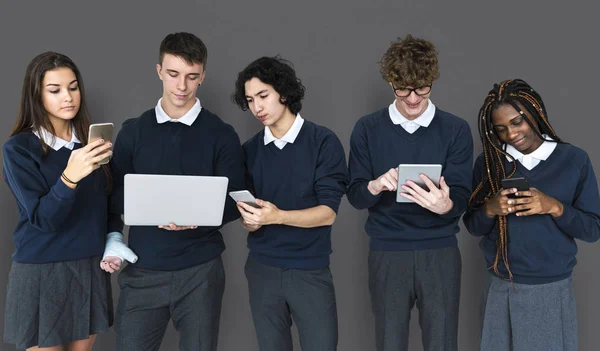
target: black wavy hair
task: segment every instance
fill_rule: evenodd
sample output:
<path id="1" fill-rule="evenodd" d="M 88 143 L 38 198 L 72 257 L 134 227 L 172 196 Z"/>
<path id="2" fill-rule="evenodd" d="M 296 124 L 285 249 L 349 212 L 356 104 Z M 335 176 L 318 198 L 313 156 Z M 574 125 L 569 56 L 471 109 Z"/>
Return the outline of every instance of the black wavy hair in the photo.
<path id="1" fill-rule="evenodd" d="M 280 96 L 280 102 L 288 107 L 294 115 L 299 113 L 302 108 L 302 99 L 304 98 L 305 88 L 297 76 L 290 62 L 278 56 L 272 57 L 262 57 L 256 60 L 251 63 L 239 73 L 235 85 L 235 91 L 231 97 L 232 101 L 244 111 L 249 109 L 245 91 L 245 83 L 253 78 L 257 78 L 262 82 L 266 84 L 271 85 Z"/>

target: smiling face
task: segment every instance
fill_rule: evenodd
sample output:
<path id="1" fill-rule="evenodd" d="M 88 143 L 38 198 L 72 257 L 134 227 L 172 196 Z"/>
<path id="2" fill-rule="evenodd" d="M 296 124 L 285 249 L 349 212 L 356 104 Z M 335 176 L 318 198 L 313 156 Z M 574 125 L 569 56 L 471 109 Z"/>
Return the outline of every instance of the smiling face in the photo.
<path id="1" fill-rule="evenodd" d="M 170 54 L 165 54 L 163 58 L 162 63 L 157 65 L 157 72 L 163 84 L 162 106 L 166 113 L 172 118 L 178 118 L 182 116 L 192 108 L 196 101 L 196 94 L 198 87 L 204 79 L 205 75 L 204 66 L 200 63 L 196 63 L 190 64 L 180 57 Z"/>
<path id="2" fill-rule="evenodd" d="M 502 104 L 492 111 L 491 120 L 495 133 L 501 141 L 512 146 L 523 154 L 528 154 L 536 150 L 543 142 L 543 141 L 527 122 L 524 116 L 510 104 Z M 535 119 L 528 112 L 524 110 L 517 104 L 532 124 L 533 122 L 535 128 L 539 130 L 538 126 Z"/>
<path id="3" fill-rule="evenodd" d="M 54 125 L 61 124 L 73 119 L 78 113 L 81 101 L 81 96 L 76 75 L 70 68 L 63 67 L 47 71 L 44 76 L 42 83 L 42 101 L 50 121 Z"/>
<path id="4" fill-rule="evenodd" d="M 395 102 L 396 107 L 401 114 L 408 120 L 414 120 L 424 113 L 428 106 L 428 101 L 431 94 L 431 87 L 427 88 L 418 86 L 415 90 L 413 86 L 397 88 L 390 83 L 394 89 L 396 101 Z M 398 92 L 403 92 L 405 91 L 409 92 L 407 96 L 398 96 L 403 94 L 398 94 Z M 416 91 L 427 91 L 427 93 L 419 95 Z"/>

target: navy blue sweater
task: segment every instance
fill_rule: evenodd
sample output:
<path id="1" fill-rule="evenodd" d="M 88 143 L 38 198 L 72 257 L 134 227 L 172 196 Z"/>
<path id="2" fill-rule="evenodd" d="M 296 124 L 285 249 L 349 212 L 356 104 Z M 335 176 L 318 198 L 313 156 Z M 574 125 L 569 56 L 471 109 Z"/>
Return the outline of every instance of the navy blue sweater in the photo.
<path id="1" fill-rule="evenodd" d="M 155 109 L 150 109 L 137 118 L 125 121 L 116 139 L 111 166 L 115 180 L 115 188 L 111 197 L 111 212 L 123 214 L 123 188 L 124 176 L 129 173 L 140 174 L 187 175 L 208 176 L 224 176 L 229 178 L 228 192 L 244 189 L 244 172 L 243 153 L 238 135 L 231 126 L 225 123 L 217 116 L 203 107 L 197 118 L 191 126 L 175 122 L 157 123 Z M 171 271 L 187 268 L 207 262 L 219 256 L 225 247 L 219 227 L 199 227 L 193 230 L 170 231 L 151 226 L 131 226 L 129 232 L 129 245 L 139 258 L 135 265 L 140 268 Z M 234 201 L 227 196 L 223 225 L 238 218 L 239 214 Z"/>
<path id="2" fill-rule="evenodd" d="M 12 136 L 3 146 L 4 177 L 17 202 L 19 214 L 19 219 L 13 235 L 16 250 L 13 255 L 13 260 L 22 263 L 43 263 L 75 260 L 103 254 L 107 230 L 119 231 L 123 228 L 119 218 L 113 215 L 107 229 L 107 195 L 106 178 L 102 169 L 98 169 L 80 181 L 75 189 L 68 188 L 61 179 L 61 175 L 66 167 L 72 151 L 65 147 L 56 151 L 50 148 L 45 158 L 39 138 L 29 131 Z M 75 149 L 81 148 L 81 144 L 76 143 Z"/>
<path id="3" fill-rule="evenodd" d="M 473 143 L 469 126 L 464 120 L 437 108 L 433 119 L 428 127 L 421 127 L 412 134 L 405 131 L 402 126 L 392 124 L 387 107 L 362 118 L 357 122 L 351 136 L 351 146 L 349 160 L 350 183 L 347 195 L 349 202 L 357 209 L 368 208 L 369 214 L 365 228 L 371 239 L 370 244 L 371 250 L 420 250 L 456 246 L 457 242 L 455 235 L 459 230 L 458 220 L 466 208 L 471 191 L 471 182 Z M 396 203 L 396 192 L 383 191 L 376 196 L 372 195 L 367 188 L 369 182 L 401 164 L 442 164 L 442 174 L 450 188 L 450 197 L 454 204 L 452 209 L 444 215 L 438 215 L 413 203 Z"/>
<path id="4" fill-rule="evenodd" d="M 513 177 L 526 177 L 530 186 L 560 201 L 564 207 L 564 212 L 560 217 L 554 218 L 550 215 L 537 215 L 518 217 L 514 214 L 508 215 L 508 261 L 515 282 L 527 284 L 542 284 L 564 279 L 570 276 L 576 261 L 577 246 L 574 238 L 593 243 L 600 238 L 600 200 L 596 178 L 589 158 L 585 151 L 568 144 L 559 144 L 546 161 L 541 161 L 533 170 L 528 170 L 517 161 L 517 171 Z M 481 207 L 476 210 L 469 209 L 465 215 L 463 220 L 470 233 L 476 236 L 482 236 L 480 246 L 483 250 L 487 267 L 492 267 L 496 253 L 498 233 L 496 218 L 488 218 Z M 484 175 L 485 169 L 483 155 L 480 155 L 476 161 L 473 172 L 473 185 L 477 186 Z M 501 259 L 498 268 L 503 277 L 508 277 L 508 273 Z M 512 169 L 512 164 L 506 160 L 507 169 Z"/>
<path id="5" fill-rule="evenodd" d="M 272 143 L 264 146 L 264 129 L 244 144 L 247 169 L 247 180 L 250 188 L 257 198 L 269 201 L 282 210 L 300 210 L 322 205 L 329 206 L 336 214 L 347 185 L 346 164 L 344 150 L 337 136 L 326 128 L 305 120 L 294 143 L 289 143 L 281 150 Z M 328 266 L 331 249 L 331 225 L 312 228 L 302 228 L 283 225 L 267 225 L 248 235 L 248 245 L 251 256 L 261 263 L 282 268 L 317 269 Z"/>

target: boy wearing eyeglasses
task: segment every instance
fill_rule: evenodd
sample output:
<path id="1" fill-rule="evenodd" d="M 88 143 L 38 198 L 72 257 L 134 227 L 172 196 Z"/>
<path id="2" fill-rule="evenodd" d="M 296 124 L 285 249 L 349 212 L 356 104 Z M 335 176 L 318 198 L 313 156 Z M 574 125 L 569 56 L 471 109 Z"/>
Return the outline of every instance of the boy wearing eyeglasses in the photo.
<path id="1" fill-rule="evenodd" d="M 471 173 L 473 153 L 473 143 L 469 125 L 462 119 L 438 108 L 429 99 L 434 81 L 439 77 L 437 51 L 431 42 L 408 35 L 391 44 L 381 61 L 381 75 L 395 93 L 395 99 L 388 107 L 361 118 L 356 124 L 351 136 L 349 162 L 350 182 L 347 195 L 349 202 L 357 209 L 369 209 L 369 214 L 365 228 L 371 239 L 368 266 L 372 308 L 375 318 L 376 345 L 378 351 L 407 350 L 411 309 L 416 304 L 418 308 L 424 351 L 457 351 L 458 308 L 460 297 L 461 259 L 455 234 L 459 232 L 458 220 L 466 209 L 471 190 Z M 411 180 L 398 180 L 398 164 L 442 164 L 442 174 L 438 188 L 425 174 L 420 176 L 425 185 L 423 189 Z M 413 202 L 399 204 L 396 200 L 396 191 Z"/>

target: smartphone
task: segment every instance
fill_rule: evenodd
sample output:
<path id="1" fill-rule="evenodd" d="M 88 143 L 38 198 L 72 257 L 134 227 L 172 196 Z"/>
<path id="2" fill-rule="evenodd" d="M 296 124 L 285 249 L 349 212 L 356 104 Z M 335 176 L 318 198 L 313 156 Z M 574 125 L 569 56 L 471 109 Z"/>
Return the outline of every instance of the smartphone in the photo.
<path id="1" fill-rule="evenodd" d="M 100 123 L 96 124 L 92 124 L 89 126 L 88 139 L 88 144 L 97 140 L 100 139 L 110 142 L 112 141 L 113 131 L 114 126 L 113 123 Z M 107 164 L 110 160 L 110 156 L 108 156 L 97 163 L 101 165 Z"/>
<path id="2" fill-rule="evenodd" d="M 515 188 L 519 191 L 525 191 L 530 189 L 527 179 L 523 177 L 517 177 L 515 178 L 506 178 L 501 180 L 501 184 L 503 189 L 508 189 Z M 515 198 L 517 197 L 513 194 L 509 194 L 508 197 L 511 198 Z"/>
<path id="3" fill-rule="evenodd" d="M 230 197 L 232 197 L 236 202 L 241 201 L 253 207 L 257 208 L 261 208 L 262 207 L 257 204 L 256 205 L 256 200 L 254 196 L 247 190 L 243 190 L 239 191 L 235 191 L 229 192 Z"/>

